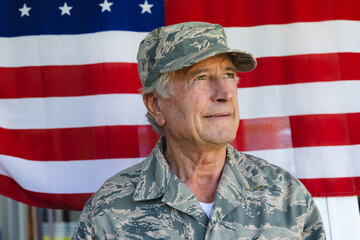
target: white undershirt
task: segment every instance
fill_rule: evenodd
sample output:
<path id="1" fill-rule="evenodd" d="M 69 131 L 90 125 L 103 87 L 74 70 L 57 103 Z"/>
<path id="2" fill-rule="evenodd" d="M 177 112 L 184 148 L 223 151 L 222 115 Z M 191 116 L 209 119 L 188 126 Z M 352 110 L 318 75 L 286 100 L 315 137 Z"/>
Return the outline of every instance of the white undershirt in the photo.
<path id="1" fill-rule="evenodd" d="M 209 218 L 210 218 L 210 214 L 212 209 L 212 207 L 214 203 L 209 203 L 199 202 L 205 213 L 208 217 Z"/>

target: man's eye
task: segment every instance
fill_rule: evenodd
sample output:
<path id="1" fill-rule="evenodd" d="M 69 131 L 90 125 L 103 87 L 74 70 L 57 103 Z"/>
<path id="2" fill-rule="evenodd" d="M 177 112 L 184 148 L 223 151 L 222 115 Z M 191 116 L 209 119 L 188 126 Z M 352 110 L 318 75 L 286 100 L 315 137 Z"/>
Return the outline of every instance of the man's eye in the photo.
<path id="1" fill-rule="evenodd" d="M 233 73 L 226 73 L 225 76 L 225 78 L 235 78 L 235 74 Z"/>
<path id="2" fill-rule="evenodd" d="M 201 75 L 201 76 L 196 77 L 196 80 L 205 80 L 206 78 L 206 76 L 205 75 Z"/>

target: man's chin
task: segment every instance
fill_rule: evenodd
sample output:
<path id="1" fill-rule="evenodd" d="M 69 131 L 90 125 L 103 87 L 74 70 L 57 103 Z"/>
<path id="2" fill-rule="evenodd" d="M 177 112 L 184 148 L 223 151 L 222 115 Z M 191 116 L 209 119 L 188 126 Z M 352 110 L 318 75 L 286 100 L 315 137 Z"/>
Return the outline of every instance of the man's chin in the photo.
<path id="1" fill-rule="evenodd" d="M 214 144 L 214 145 L 223 146 L 235 140 L 236 134 L 235 134 L 232 132 L 227 134 L 223 132 L 221 133 L 212 135 L 212 136 L 208 138 L 207 142 Z"/>

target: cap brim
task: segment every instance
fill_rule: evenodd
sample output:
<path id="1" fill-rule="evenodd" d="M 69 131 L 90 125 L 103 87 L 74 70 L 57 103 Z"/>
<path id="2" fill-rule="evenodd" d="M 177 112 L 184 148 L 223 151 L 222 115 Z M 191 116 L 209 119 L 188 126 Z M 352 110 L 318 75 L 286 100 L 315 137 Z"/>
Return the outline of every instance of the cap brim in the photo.
<path id="1" fill-rule="evenodd" d="M 245 51 L 239 50 L 229 50 L 227 53 L 233 61 L 233 62 L 236 67 L 238 72 L 247 72 L 251 71 L 256 68 L 257 64 L 257 62 L 254 56 L 250 53 Z"/>

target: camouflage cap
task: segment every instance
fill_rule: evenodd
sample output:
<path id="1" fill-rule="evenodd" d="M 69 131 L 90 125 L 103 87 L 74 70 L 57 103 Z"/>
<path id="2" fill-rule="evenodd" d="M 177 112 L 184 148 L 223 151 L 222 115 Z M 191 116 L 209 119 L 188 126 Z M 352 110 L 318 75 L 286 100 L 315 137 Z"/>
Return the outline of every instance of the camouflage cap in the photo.
<path id="1" fill-rule="evenodd" d="M 170 72 L 184 68 L 215 55 L 223 53 L 227 53 L 231 58 L 238 72 L 245 72 L 253 70 L 256 66 L 256 59 L 249 53 L 245 51 L 232 49 L 228 47 L 226 34 L 224 30 L 220 25 L 201 22 L 187 22 L 158 28 L 149 33 L 140 44 L 137 57 L 139 74 L 143 87 L 150 87 L 156 78 L 162 73 Z"/>

